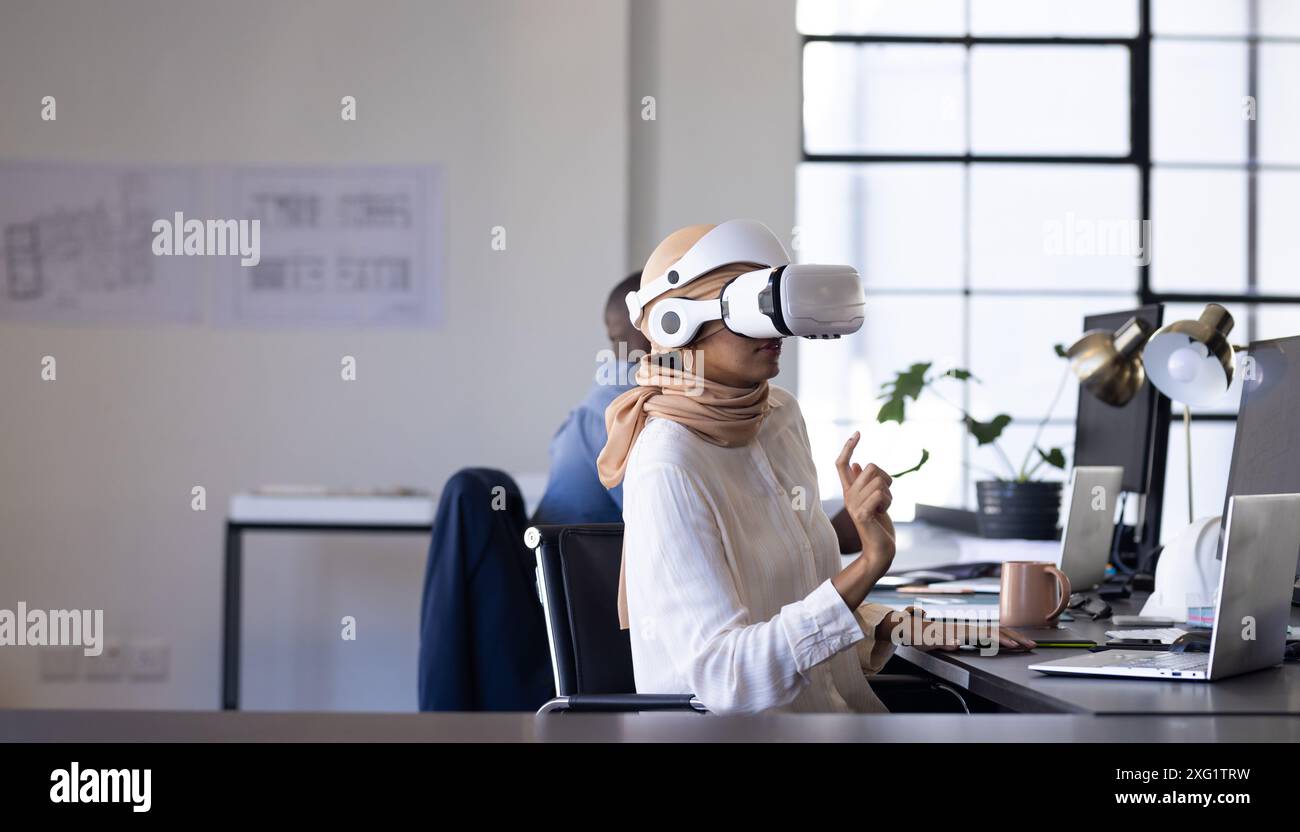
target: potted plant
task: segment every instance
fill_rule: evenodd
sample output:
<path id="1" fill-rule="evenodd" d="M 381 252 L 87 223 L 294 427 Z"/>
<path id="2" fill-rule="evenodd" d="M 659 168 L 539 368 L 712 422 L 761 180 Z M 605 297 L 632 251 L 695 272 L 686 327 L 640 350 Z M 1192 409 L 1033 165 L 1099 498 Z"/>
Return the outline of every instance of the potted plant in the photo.
<path id="1" fill-rule="evenodd" d="M 1046 414 L 1039 423 L 1029 449 L 1020 465 L 1015 465 L 998 442 L 1011 417 L 1001 413 L 986 421 L 977 420 L 967 410 L 939 392 L 938 385 L 951 383 L 966 384 L 980 382 L 968 369 L 956 368 L 934 372 L 932 362 L 913 364 L 883 385 L 880 398 L 884 401 L 876 417 L 879 423 L 906 421 L 906 400 L 917 400 L 924 391 L 954 408 L 960 415 L 964 426 L 980 447 L 991 446 L 1005 470 L 1003 474 L 980 468 L 991 477 L 976 482 L 978 509 L 977 518 L 981 536 L 996 538 L 1056 539 L 1062 487 L 1061 482 L 1038 479 L 1040 471 L 1066 468 L 1066 458 L 1062 448 L 1043 449 L 1039 444 L 1043 430 L 1058 402 L 1070 374 L 1067 366 Z M 930 458 L 928 450 L 922 449 L 921 463 L 895 477 L 919 470 Z M 1054 349 L 1059 357 L 1065 357 L 1065 349 L 1058 344 Z"/>

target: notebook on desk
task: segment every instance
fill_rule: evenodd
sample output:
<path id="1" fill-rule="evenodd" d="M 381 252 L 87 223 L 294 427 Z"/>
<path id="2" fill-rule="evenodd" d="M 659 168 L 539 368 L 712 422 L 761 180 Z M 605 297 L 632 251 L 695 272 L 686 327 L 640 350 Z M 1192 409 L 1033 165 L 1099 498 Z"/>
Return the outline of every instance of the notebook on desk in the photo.
<path id="1" fill-rule="evenodd" d="M 901 593 L 893 589 L 879 589 L 868 596 L 867 601 L 900 610 L 910 607 L 922 609 L 928 618 L 939 620 L 966 620 L 995 621 L 999 618 L 999 607 L 995 600 L 990 604 L 990 596 L 986 594 L 965 594 L 957 595 Z"/>

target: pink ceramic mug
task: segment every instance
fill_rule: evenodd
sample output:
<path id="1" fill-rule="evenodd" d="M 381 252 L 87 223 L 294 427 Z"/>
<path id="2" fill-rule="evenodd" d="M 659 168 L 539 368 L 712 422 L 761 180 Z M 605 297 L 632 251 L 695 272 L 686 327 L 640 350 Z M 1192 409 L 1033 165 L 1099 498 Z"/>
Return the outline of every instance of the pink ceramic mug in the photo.
<path id="1" fill-rule="evenodd" d="M 1009 561 L 1002 564 L 999 620 L 1002 626 L 1013 627 L 1038 627 L 1051 626 L 1053 622 L 1065 609 L 1068 604 L 1071 592 L 1070 582 L 1062 571 L 1049 562 Z"/>

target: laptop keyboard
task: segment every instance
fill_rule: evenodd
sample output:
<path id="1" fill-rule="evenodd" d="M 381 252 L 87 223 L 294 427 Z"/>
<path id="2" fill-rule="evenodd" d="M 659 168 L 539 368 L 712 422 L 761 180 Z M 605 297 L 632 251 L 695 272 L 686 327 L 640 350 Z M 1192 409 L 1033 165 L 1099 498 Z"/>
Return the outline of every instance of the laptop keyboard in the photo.
<path id="1" fill-rule="evenodd" d="M 1208 665 L 1208 654 L 1156 652 L 1150 655 L 1137 658 L 1126 658 L 1115 666 L 1129 668 L 1149 668 L 1162 670 L 1185 671 L 1205 669 Z"/>

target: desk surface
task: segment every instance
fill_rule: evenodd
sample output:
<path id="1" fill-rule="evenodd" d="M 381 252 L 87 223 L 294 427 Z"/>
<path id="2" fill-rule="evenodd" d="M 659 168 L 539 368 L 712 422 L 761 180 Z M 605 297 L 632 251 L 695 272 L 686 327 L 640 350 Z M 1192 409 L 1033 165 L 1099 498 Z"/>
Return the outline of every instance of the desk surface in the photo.
<path id="1" fill-rule="evenodd" d="M 971 652 L 937 653 L 903 647 L 897 653 L 901 659 L 940 678 L 1018 712 L 1064 712 L 1110 714 L 1300 714 L 1300 665 L 1295 663 L 1213 682 L 1185 682 L 1157 680 L 1048 676 L 1028 669 L 1028 665 L 1079 654 L 1079 650 L 1039 648 L 1031 653 L 1001 653 L 987 658 Z M 900 530 L 900 549 L 895 569 L 921 568 L 955 561 L 956 546 L 947 532 L 920 524 L 904 524 Z M 1110 621 L 1077 620 L 1064 623 L 1069 629 L 1103 644 L 1106 630 L 1115 628 Z M 1115 614 L 1138 614 L 1145 599 L 1145 595 L 1111 603 Z M 1291 624 L 1300 624 L 1300 608 L 1292 607 Z"/>
<path id="2" fill-rule="evenodd" d="M 1300 717 L 1103 717 L 1079 715 L 777 715 L 730 717 L 681 714 L 536 716 L 526 713 L 432 713 L 378 714 L 237 712 L 0 710 L 0 742 L 70 741 L 75 742 L 517 742 L 744 742 L 751 741 L 956 742 L 1300 742 Z"/>

